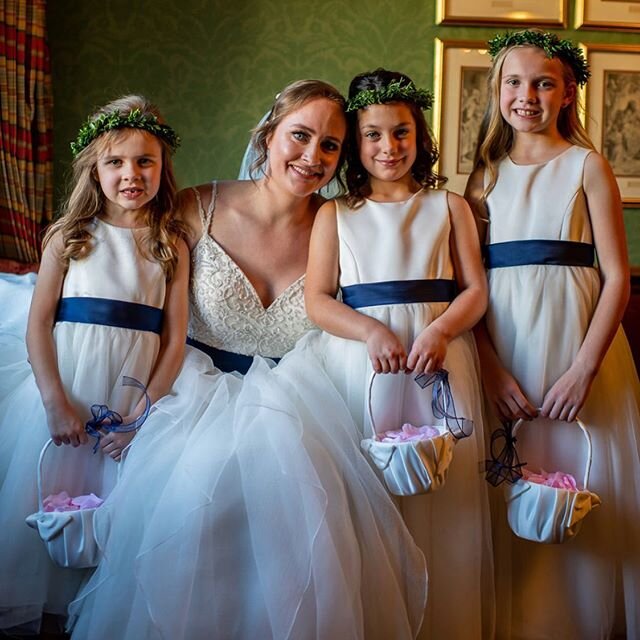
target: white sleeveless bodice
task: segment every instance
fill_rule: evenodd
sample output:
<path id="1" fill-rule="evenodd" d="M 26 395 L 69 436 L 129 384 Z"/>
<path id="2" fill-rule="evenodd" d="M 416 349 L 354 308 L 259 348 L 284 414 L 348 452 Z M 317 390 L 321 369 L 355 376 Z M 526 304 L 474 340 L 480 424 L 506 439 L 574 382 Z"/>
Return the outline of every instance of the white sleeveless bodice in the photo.
<path id="1" fill-rule="evenodd" d="M 355 209 L 349 209 L 343 199 L 336 199 L 338 232 L 340 243 L 340 286 L 347 286 L 355 284 L 395 280 L 453 278 L 453 270 L 449 248 L 450 222 L 446 191 L 429 191 L 419 191 L 404 202 L 377 202 L 367 199 L 363 205 Z"/>
<path id="2" fill-rule="evenodd" d="M 94 217 L 89 226 L 89 231 L 93 237 L 91 253 L 84 259 L 71 261 L 63 286 L 62 297 L 89 297 L 110 299 L 143 304 L 159 308 L 163 308 L 166 288 L 165 275 L 159 263 L 146 259 L 137 248 L 137 241 L 147 229 L 133 229 L 114 226 Z"/>
<path id="3" fill-rule="evenodd" d="M 507 156 L 501 162 L 498 168 L 500 178 L 486 200 L 490 216 L 488 243 L 535 239 L 558 240 L 592 243 L 592 233 L 585 195 L 582 187 L 585 161 L 591 150 L 573 146 L 545 164 L 517 165 Z"/>

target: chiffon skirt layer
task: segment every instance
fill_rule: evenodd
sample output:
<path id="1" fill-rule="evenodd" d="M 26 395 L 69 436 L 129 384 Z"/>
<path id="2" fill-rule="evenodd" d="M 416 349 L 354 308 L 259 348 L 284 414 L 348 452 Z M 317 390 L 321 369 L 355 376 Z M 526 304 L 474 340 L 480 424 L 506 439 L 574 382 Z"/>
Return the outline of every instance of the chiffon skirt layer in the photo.
<path id="1" fill-rule="evenodd" d="M 485 459 L 482 401 L 477 354 L 472 334 L 464 334 L 450 343 L 444 366 L 448 373 L 457 415 L 472 419 L 475 424 L 472 436 L 457 443 L 444 487 L 434 493 L 396 499 L 409 530 L 425 555 L 429 572 L 429 596 L 420 637 L 432 640 L 471 640 L 493 637 L 495 612 L 490 515 L 487 485 L 479 471 L 479 463 Z M 306 349 L 321 354 L 328 374 L 345 399 L 360 428 L 360 437 L 367 437 L 373 432 L 367 406 L 368 386 L 372 370 L 364 343 L 324 335 L 319 338 L 311 335 Z M 443 423 L 434 417 L 431 408 L 432 388 L 421 389 L 410 374 L 376 376 L 371 398 L 373 416 L 377 430 L 398 429 L 405 421 L 417 425 Z M 447 304 L 430 304 L 386 305 L 358 310 L 376 318 L 392 329 L 408 349 L 422 329 L 446 309 Z M 309 357 L 299 349 L 295 349 L 302 362 Z"/>
<path id="2" fill-rule="evenodd" d="M 30 366 L 25 359 L 24 346 L 15 336 L 3 335 L 0 339 L 2 362 L 0 370 L 0 628 L 6 629 L 23 625 L 37 631 L 43 611 L 64 615 L 86 571 L 59 568 L 52 563 L 37 532 L 27 527 L 25 518 L 38 510 L 36 475 L 40 451 L 50 435 L 45 412 Z M 123 375 L 129 375 L 146 383 L 157 349 L 158 336 L 142 335 L 138 332 L 107 327 L 61 323 L 54 330 L 60 375 L 70 400 L 83 420 L 91 418 L 90 406 L 94 403 L 103 403 L 126 415 L 139 399 L 139 391 L 121 385 Z M 91 493 L 105 497 L 116 482 L 117 464 L 99 452 L 94 455 L 90 444 L 75 449 L 69 446 L 51 447 L 43 462 L 43 497 L 64 490 L 73 496 Z"/>
<path id="3" fill-rule="evenodd" d="M 561 545 L 543 545 L 519 539 L 509 531 L 501 491 L 494 492 L 494 514 L 497 595 L 499 603 L 498 638 L 511 639 L 597 640 L 625 636 L 629 640 L 640 640 L 640 391 L 640 387 L 626 338 L 621 328 L 610 346 L 579 416 L 591 434 L 593 453 L 589 489 L 599 495 L 603 504 L 587 516 L 577 537 Z M 598 274 L 594 269 L 529 266 L 491 271 L 491 299 L 488 327 L 502 363 L 510 369 L 531 401 L 538 407 L 551 385 L 570 367 L 585 335 L 599 292 Z M 540 419 L 522 426 L 518 438 L 518 452 L 529 468 L 572 473 L 581 484 L 585 469 L 586 449 L 580 430 L 573 424 Z M 536 308 L 536 313 L 517 313 Z"/>
<path id="4" fill-rule="evenodd" d="M 73 638 L 198 640 L 212 638 L 265 639 L 399 639 L 415 637 L 421 622 L 426 596 L 427 577 L 423 555 L 414 544 L 396 508 L 359 451 L 355 428 L 345 406 L 320 368 L 311 361 L 300 371 L 286 358 L 274 369 L 258 357 L 244 379 L 212 369 L 201 355 L 189 350 L 173 396 L 162 400 L 133 444 L 120 483 L 94 522 L 105 559 L 71 607 Z"/>

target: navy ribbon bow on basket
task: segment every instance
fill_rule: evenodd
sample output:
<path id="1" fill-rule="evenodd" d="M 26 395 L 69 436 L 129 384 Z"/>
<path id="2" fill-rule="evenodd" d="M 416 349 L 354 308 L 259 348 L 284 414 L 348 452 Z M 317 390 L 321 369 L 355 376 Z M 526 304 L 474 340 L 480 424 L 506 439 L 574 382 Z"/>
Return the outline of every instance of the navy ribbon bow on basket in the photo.
<path id="1" fill-rule="evenodd" d="M 523 476 L 522 469 L 526 464 L 526 462 L 520 462 L 518 456 L 517 451 L 515 447 L 516 439 L 513 434 L 513 422 L 508 422 L 492 432 L 490 443 L 490 451 L 491 459 L 485 461 L 486 480 L 495 487 L 506 481 L 511 484 L 516 482 Z M 496 452 L 500 440 L 504 441 L 501 450 Z"/>
<path id="2" fill-rule="evenodd" d="M 93 448 L 93 453 L 97 452 L 101 438 L 107 432 L 124 433 L 134 431 L 140 428 L 147 418 L 149 414 L 151 406 L 151 402 L 144 385 L 136 379 L 127 376 L 123 376 L 122 386 L 132 386 L 138 388 L 143 392 L 145 399 L 145 408 L 141 415 L 132 422 L 127 424 L 123 424 L 123 418 L 119 413 L 108 408 L 108 406 L 103 404 L 95 404 L 91 406 L 92 419 L 88 420 L 85 425 L 85 431 L 91 436 L 97 438 Z"/>
<path id="3" fill-rule="evenodd" d="M 454 402 L 448 377 L 448 371 L 442 369 L 432 373 L 422 373 L 415 377 L 415 382 L 423 389 L 432 385 L 432 411 L 435 418 L 444 420 L 446 426 L 449 431 L 456 440 L 468 437 L 473 433 L 473 421 L 466 418 L 457 416 Z M 448 411 L 451 406 L 451 412 Z"/>

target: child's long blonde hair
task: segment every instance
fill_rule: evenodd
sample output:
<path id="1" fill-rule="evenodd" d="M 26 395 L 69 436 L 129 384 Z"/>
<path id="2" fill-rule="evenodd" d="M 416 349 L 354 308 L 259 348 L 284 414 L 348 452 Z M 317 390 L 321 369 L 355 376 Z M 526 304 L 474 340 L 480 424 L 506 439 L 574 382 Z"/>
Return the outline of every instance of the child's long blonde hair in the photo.
<path id="1" fill-rule="evenodd" d="M 506 46 L 494 58 L 488 77 L 488 102 L 480 127 L 474 160 L 474 170 L 480 167 L 487 167 L 489 174 L 489 181 L 481 197 L 485 200 L 497 182 L 497 165 L 511 150 L 514 138 L 511 126 L 506 123 L 500 111 L 500 92 L 502 69 L 505 58 L 515 48 L 529 47 L 538 48 L 531 44 Z M 571 103 L 561 110 L 558 119 L 558 130 L 562 137 L 574 145 L 590 149 L 595 149 L 580 120 L 578 111 L 579 107 L 577 96 Z M 565 85 L 576 84 L 576 78 L 570 65 L 558 57 L 563 67 L 563 78 Z"/>
<path id="2" fill-rule="evenodd" d="M 82 259 L 89 255 L 92 249 L 92 236 L 88 226 L 92 219 L 102 213 L 105 203 L 105 197 L 97 177 L 96 167 L 98 159 L 107 148 L 131 133 L 132 129 L 118 128 L 101 134 L 78 153 L 73 162 L 73 178 L 71 190 L 62 208 L 62 214 L 48 229 L 43 240 L 43 248 L 59 230 L 62 235 L 63 250 L 61 256 L 67 267 L 70 260 Z M 159 263 L 169 281 L 173 276 L 178 260 L 177 239 L 185 234 L 182 223 L 173 216 L 177 190 L 171 157 L 171 149 L 167 142 L 160 137 L 156 136 L 162 147 L 162 170 L 158 193 L 145 207 L 143 221 L 149 232 L 141 238 L 140 248 L 148 258 Z M 92 120 L 103 114 L 118 113 L 124 117 L 137 110 L 143 115 L 157 117 L 159 122 L 163 122 L 158 109 L 145 98 L 137 95 L 127 95 L 111 102 L 98 110 L 91 116 Z"/>

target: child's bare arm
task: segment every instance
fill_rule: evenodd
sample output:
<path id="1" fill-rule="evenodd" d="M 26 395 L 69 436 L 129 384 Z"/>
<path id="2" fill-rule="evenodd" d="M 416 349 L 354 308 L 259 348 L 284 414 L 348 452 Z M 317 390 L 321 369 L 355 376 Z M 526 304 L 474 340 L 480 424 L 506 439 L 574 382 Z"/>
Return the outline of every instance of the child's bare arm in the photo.
<path id="1" fill-rule="evenodd" d="M 486 278 L 480 255 L 480 249 L 476 230 L 471 211 L 465 200 L 456 194 L 449 193 L 448 198 L 451 223 L 451 252 L 457 285 L 459 293 L 445 312 L 427 326 L 413 343 L 409 356 L 407 366 L 417 372 L 434 371 L 442 367 L 449 342 L 475 325 L 485 312 L 487 301 L 487 289 Z"/>
<path id="2" fill-rule="evenodd" d="M 339 245 L 335 203 L 331 201 L 324 204 L 317 213 L 310 241 L 309 258 L 305 286 L 305 302 L 309 318 L 322 329 L 334 335 L 366 343 L 368 351 L 374 370 L 379 373 L 396 372 L 404 369 L 406 364 L 406 353 L 402 344 L 392 331 L 379 321 L 356 311 L 336 299 L 339 276 Z"/>
<path id="3" fill-rule="evenodd" d="M 60 257 L 62 244 L 60 235 L 55 235 L 44 250 L 29 313 L 26 342 L 31 365 L 47 416 L 48 427 L 55 445 L 70 444 L 74 446 L 85 443 L 88 439 L 83 423 L 67 397 L 58 369 L 56 351 L 52 333 L 64 278 L 64 267 Z"/>
<path id="4" fill-rule="evenodd" d="M 188 317 L 189 252 L 185 242 L 180 239 L 177 267 L 173 278 L 167 285 L 164 308 L 163 325 L 158 356 L 147 386 L 147 393 L 152 404 L 168 393 L 177 376 L 183 361 Z M 132 439 L 136 432 L 116 433 L 110 432 L 101 439 L 101 447 L 104 453 L 119 461 L 122 450 Z M 125 424 L 130 423 L 143 413 L 145 406 L 145 400 L 143 396 L 131 414 L 122 418 Z"/>
<path id="5" fill-rule="evenodd" d="M 474 328 L 474 335 L 476 339 L 481 366 L 481 379 L 485 393 L 496 415 L 503 420 L 530 419 L 537 415 L 537 410 L 529 400 L 522 390 L 518 382 L 503 365 L 496 351 L 486 327 L 484 319 L 480 319 Z M 488 214 L 481 197 L 484 189 L 483 180 L 484 168 L 479 168 L 473 172 L 467 184 L 465 195 L 471 207 L 475 221 L 480 242 L 484 242 L 488 226 Z"/>
<path id="6" fill-rule="evenodd" d="M 600 154 L 590 153 L 585 163 L 584 187 L 590 215 L 602 284 L 601 292 L 585 337 L 572 366 L 562 375 L 544 397 L 541 414 L 554 419 L 573 421 L 585 402 L 594 378 L 619 326 L 630 295 L 630 277 L 620 195 L 613 173 L 608 163 Z"/>

